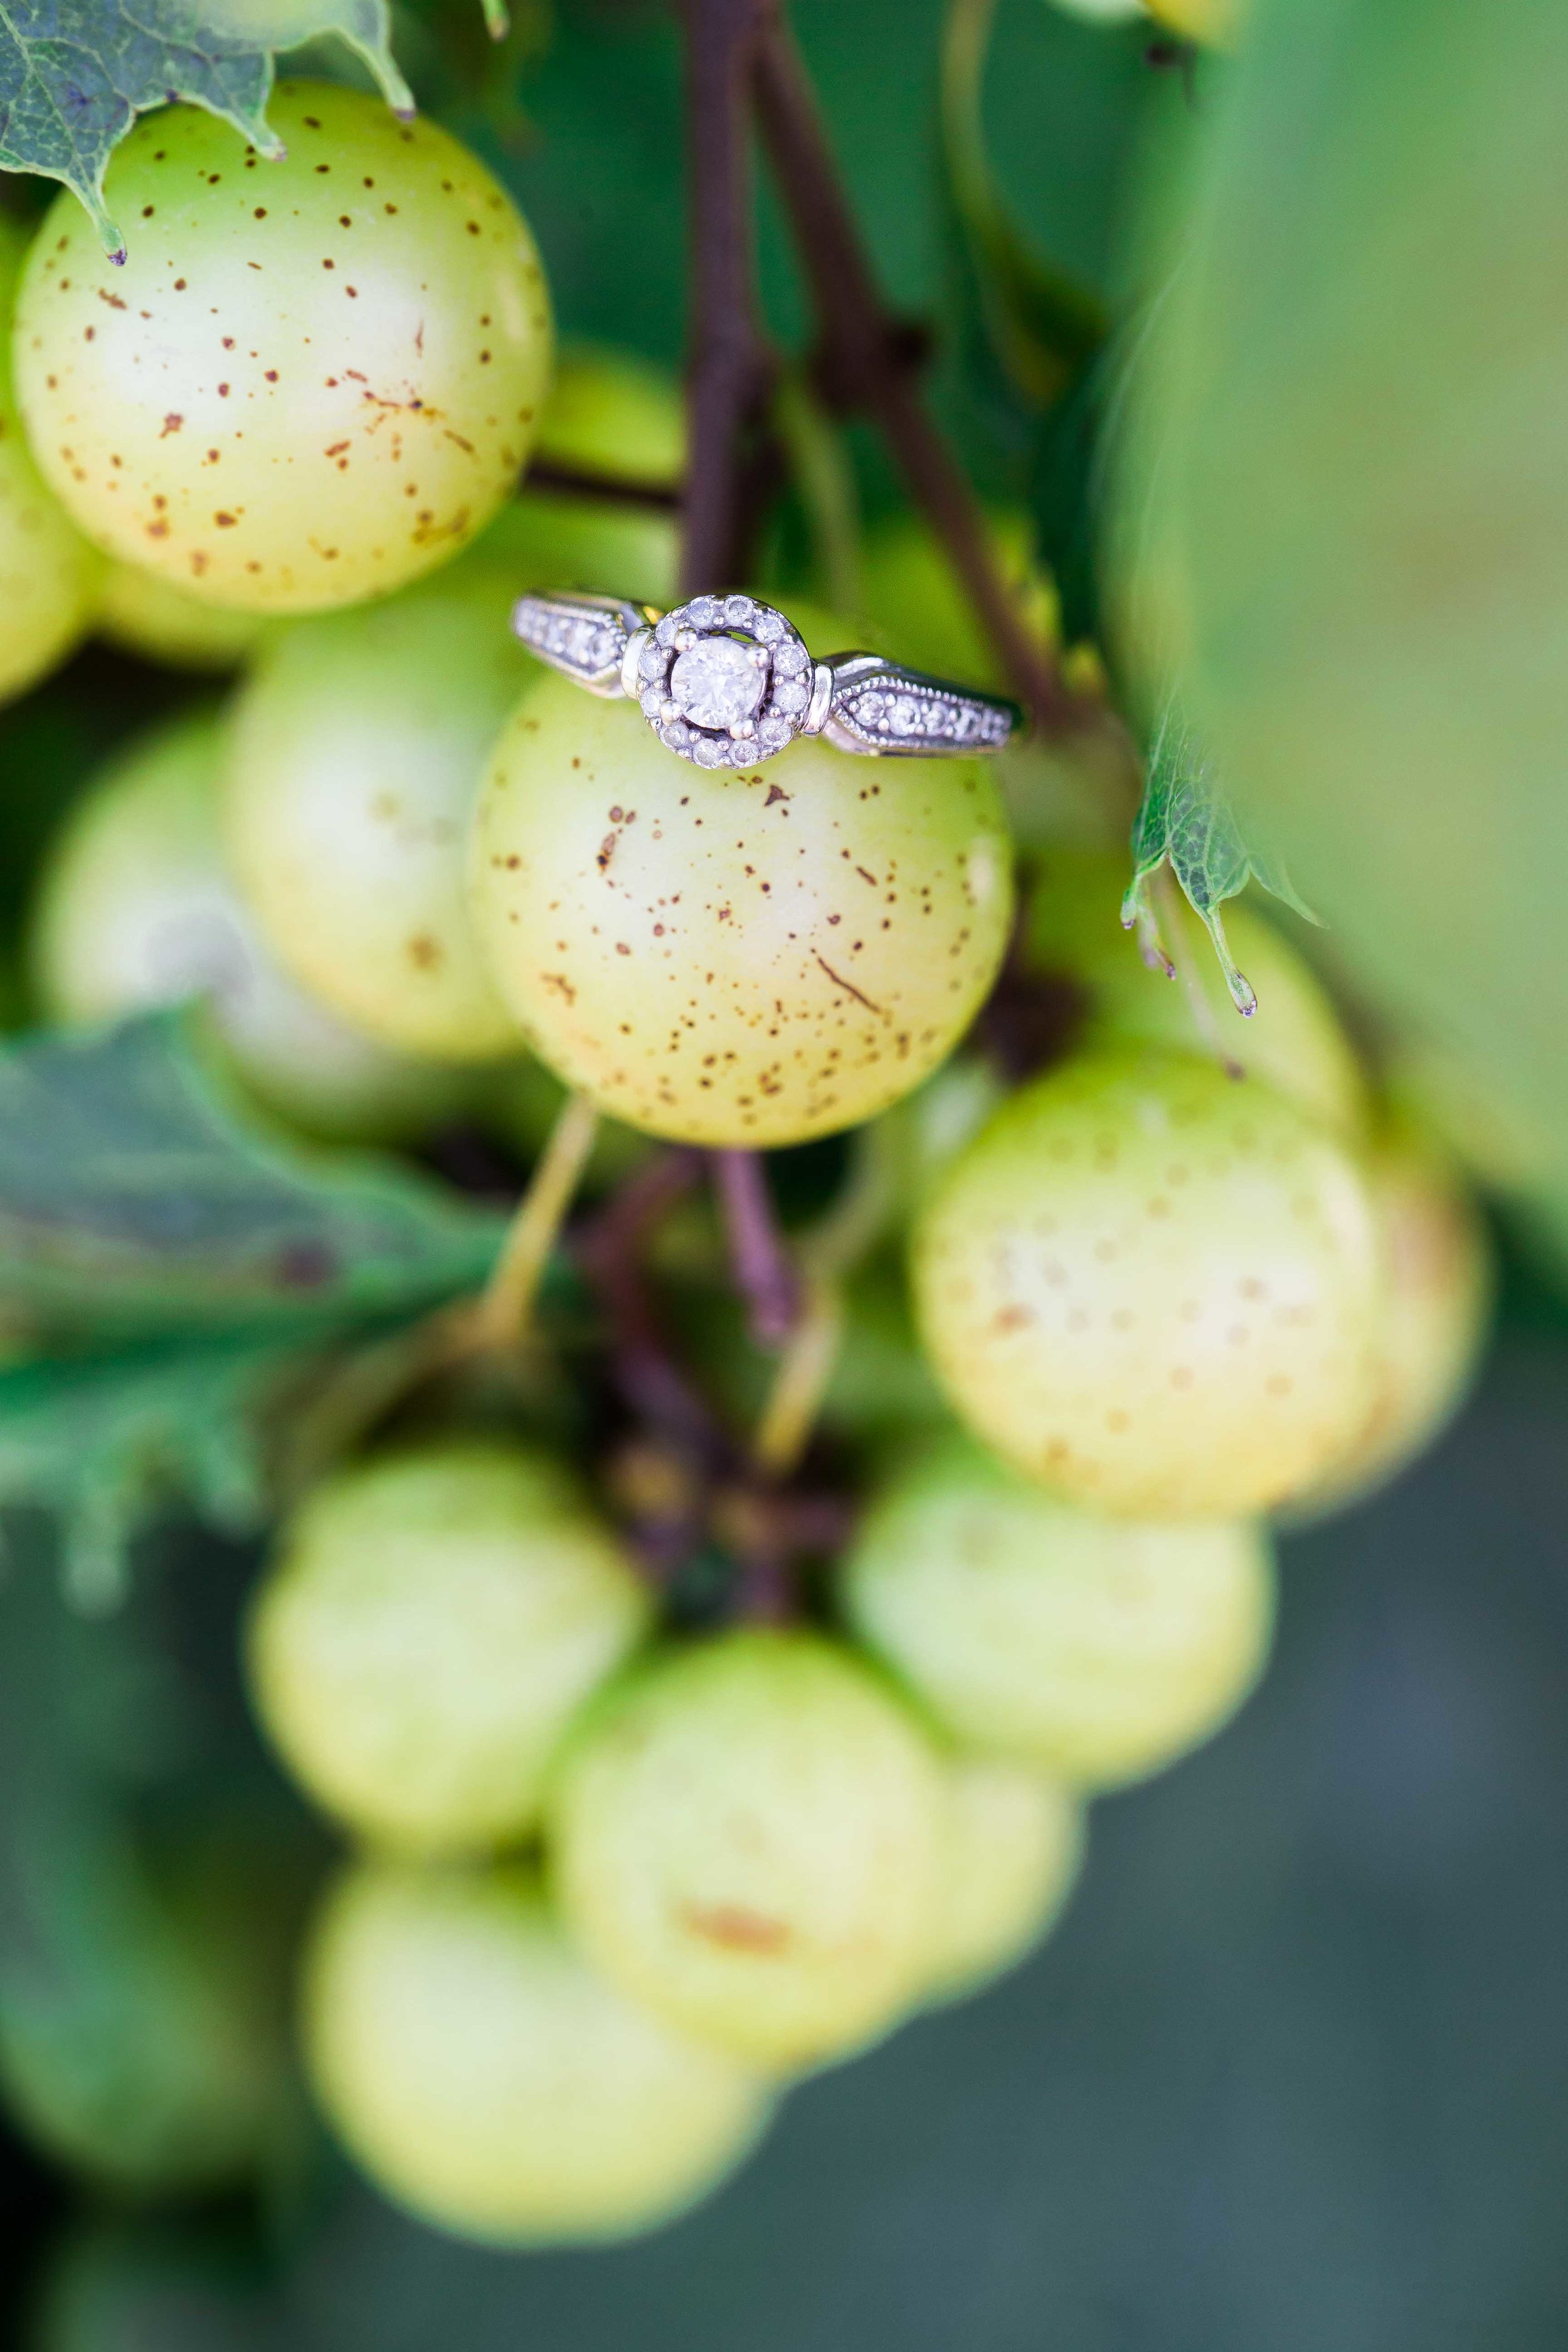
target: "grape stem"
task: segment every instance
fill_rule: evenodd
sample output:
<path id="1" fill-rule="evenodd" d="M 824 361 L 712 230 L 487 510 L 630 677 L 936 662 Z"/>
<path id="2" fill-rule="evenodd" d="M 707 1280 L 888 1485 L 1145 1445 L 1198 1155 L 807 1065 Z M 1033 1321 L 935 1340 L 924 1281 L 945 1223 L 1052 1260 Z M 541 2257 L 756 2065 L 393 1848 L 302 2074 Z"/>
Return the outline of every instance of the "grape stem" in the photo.
<path id="1" fill-rule="evenodd" d="M 869 415 L 879 425 L 918 504 L 942 545 L 995 646 L 1015 689 L 1042 731 L 1059 736 L 1113 723 L 1102 702 L 1070 691 L 1049 651 L 1028 632 L 1015 607 L 994 559 L 978 502 L 911 382 L 911 340 L 883 301 L 843 190 L 804 62 L 783 23 L 769 19 L 758 43 L 754 90 L 763 136 L 816 310 L 822 336 L 822 373 L 837 405 Z"/>
<path id="2" fill-rule="evenodd" d="M 538 1291 L 551 1254 L 574 1200 L 595 1138 L 599 1114 L 583 1095 L 571 1095 L 563 1106 L 517 1209 L 491 1276 L 476 1310 L 474 1335 L 477 1346 L 500 1355 L 515 1351 L 526 1342 Z"/>
<path id="3" fill-rule="evenodd" d="M 744 1150 L 722 1150 L 711 1155 L 735 1283 L 747 1306 L 752 1339 L 761 1346 L 777 1346 L 790 1336 L 800 1309 L 800 1283 L 780 1231 L 763 1162 L 759 1154 Z"/>

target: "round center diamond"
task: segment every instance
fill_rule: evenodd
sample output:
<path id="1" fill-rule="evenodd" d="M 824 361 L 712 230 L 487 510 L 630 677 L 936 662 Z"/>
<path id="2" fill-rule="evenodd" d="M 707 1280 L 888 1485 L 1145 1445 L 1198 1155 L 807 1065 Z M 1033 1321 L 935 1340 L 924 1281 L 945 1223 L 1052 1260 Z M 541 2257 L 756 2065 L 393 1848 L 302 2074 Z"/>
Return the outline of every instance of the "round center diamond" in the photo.
<path id="1" fill-rule="evenodd" d="M 669 677 L 669 695 L 681 715 L 697 727 L 724 731 L 752 718 L 762 701 L 767 678 L 765 664 L 756 660 L 756 648 L 722 635 L 701 638 L 677 657 Z"/>

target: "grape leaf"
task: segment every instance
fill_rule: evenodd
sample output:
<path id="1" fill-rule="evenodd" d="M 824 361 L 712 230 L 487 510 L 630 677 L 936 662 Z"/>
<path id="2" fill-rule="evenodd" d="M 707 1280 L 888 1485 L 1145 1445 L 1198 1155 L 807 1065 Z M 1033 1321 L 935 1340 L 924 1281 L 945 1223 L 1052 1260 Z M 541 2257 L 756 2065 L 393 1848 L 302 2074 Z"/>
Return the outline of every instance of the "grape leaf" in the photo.
<path id="1" fill-rule="evenodd" d="M 95 1612 L 116 1602 L 125 1589 L 129 1545 L 153 1517 L 174 1501 L 188 1503 L 205 1521 L 229 1534 L 252 1533 L 267 1517 L 266 1416 L 269 1406 L 296 1381 L 315 1351 L 269 1335 L 241 1334 L 209 1340 L 170 1339 L 103 1355 L 42 1359 L 0 1370 L 0 1504 L 44 1507 L 58 1517 L 64 1588 L 75 1605 Z"/>
<path id="2" fill-rule="evenodd" d="M 251 1328 L 293 1337 L 434 1305 L 481 1283 L 500 1243 L 500 1220 L 453 1197 L 415 1171 L 367 1153 L 325 1156 L 283 1142 L 233 1110 L 197 1055 L 182 1016 L 163 1012 L 85 1038 L 40 1033 L 0 1050 L 0 1319 L 124 1337 Z"/>
<path id="3" fill-rule="evenodd" d="M 1237 1009 L 1247 1016 L 1257 1010 L 1257 996 L 1231 956 L 1220 911 L 1223 902 L 1239 894 L 1253 878 L 1310 921 L 1316 919 L 1293 891 L 1283 869 L 1244 839 L 1225 789 L 1178 698 L 1171 697 L 1162 713 L 1149 754 L 1144 793 L 1132 830 L 1133 877 L 1121 909 L 1125 927 L 1144 926 L 1158 948 L 1158 929 L 1149 900 L 1149 881 L 1167 861 L 1181 887 L 1207 929 Z"/>
<path id="4" fill-rule="evenodd" d="M 87 208 L 113 258 L 124 259 L 124 240 L 106 210 L 102 188 L 110 156 L 138 114 L 181 99 L 194 102 L 229 121 L 270 159 L 284 152 L 265 117 L 274 79 L 274 52 L 321 36 L 336 34 L 368 64 L 389 104 L 400 114 L 412 114 L 415 101 L 390 53 L 388 0 L 0 0 L 0 167 L 58 179 L 72 189 Z"/>

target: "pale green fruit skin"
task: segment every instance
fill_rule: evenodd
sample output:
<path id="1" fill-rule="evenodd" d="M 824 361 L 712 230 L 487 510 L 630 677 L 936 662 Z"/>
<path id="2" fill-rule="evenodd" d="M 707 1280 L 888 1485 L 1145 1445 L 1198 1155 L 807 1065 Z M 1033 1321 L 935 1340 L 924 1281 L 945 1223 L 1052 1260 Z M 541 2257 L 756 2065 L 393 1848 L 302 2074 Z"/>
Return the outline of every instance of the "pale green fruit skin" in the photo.
<path id="1" fill-rule="evenodd" d="M 1253 1523 L 1110 1519 L 1059 1501 L 966 1442 L 949 1441 L 890 1480 L 865 1520 L 841 1570 L 841 1602 L 857 1633 L 900 1674 L 952 1736 L 984 1752 L 1010 1758 L 1089 1789 L 1116 1786 L 1157 1770 L 1217 1730 L 1247 1696 L 1267 1660 L 1273 1618 L 1273 1575 L 1267 1539 Z"/>
<path id="2" fill-rule="evenodd" d="M 1247 904 L 1228 903 L 1222 911 L 1232 951 L 1258 997 L 1257 1013 L 1244 1019 L 1237 1011 L 1205 939 L 1181 941 L 1182 952 L 1198 958 L 1197 976 L 1211 1006 L 1215 1032 L 1245 1073 L 1342 1135 L 1360 1139 L 1369 1129 L 1371 1111 L 1367 1081 L 1327 992 L 1305 961 L 1267 918 Z M 1025 917 L 1025 954 L 1029 971 L 1065 976 L 1084 990 L 1083 1044 L 1088 1049 L 1146 1044 L 1196 1055 L 1209 1052 L 1184 988 L 1144 965 L 1133 934 L 1122 929 L 1119 912 L 1129 877 L 1127 856 L 1068 849 L 1047 851 L 1031 885 Z"/>
<path id="3" fill-rule="evenodd" d="M 18 393 L 38 465 L 75 522 L 104 550 L 219 604 L 256 612 L 317 612 L 387 593 L 439 565 L 472 538 L 509 495 L 532 441 L 551 366 L 552 331 L 537 249 L 511 200 L 472 155 L 426 118 L 401 124 L 380 100 L 324 83 L 281 83 L 268 109 L 288 160 L 264 163 L 232 127 L 193 107 L 142 119 L 115 152 L 105 198 L 130 240 L 124 266 L 110 264 L 79 204 L 63 194 L 45 220 L 18 296 L 16 348 Z"/>
<path id="4" fill-rule="evenodd" d="M 668 373 L 634 354 L 599 344 L 577 342 L 565 345 L 560 353 L 536 445 L 536 462 L 563 469 L 646 487 L 675 490 L 685 471 L 687 443 L 685 411 L 680 387 Z"/>
<path id="5" fill-rule="evenodd" d="M 754 770 L 706 772 L 664 750 L 633 703 L 594 700 L 564 680 L 546 677 L 524 698 L 501 737 L 479 801 L 471 866 L 474 917 L 496 985 L 540 1057 L 612 1115 L 656 1135 L 711 1146 L 779 1146 L 833 1132 L 885 1109 L 947 1056 L 983 1000 L 1005 950 L 1011 908 L 1010 849 L 995 786 L 977 762 L 858 760 L 806 739 Z"/>
<path id="6" fill-rule="evenodd" d="M 677 601 L 680 529 L 675 514 L 532 486 L 508 503 L 464 561 L 506 569 L 514 596 L 531 589 L 584 589 L 666 607 Z"/>
<path id="7" fill-rule="evenodd" d="M 1338 1142 L 1269 1090 L 1194 1058 L 1132 1052 L 1075 1058 L 1016 1092 L 935 1183 L 914 1231 L 911 1259 L 919 1325 L 935 1371 L 961 1418 L 996 1452 L 1070 1499 L 1101 1510 L 1162 1517 L 1228 1517 L 1268 1507 L 1310 1486 L 1360 1428 L 1374 1396 L 1384 1305 L 1380 1251 L 1371 1201 L 1358 1166 Z"/>
<path id="8" fill-rule="evenodd" d="M 479 568 L 366 611 L 299 623 L 266 649 L 247 680 L 236 707 L 224 795 L 225 828 L 235 875 L 273 951 L 300 982 L 363 1034 L 405 1053 L 453 1063 L 495 1059 L 518 1051 L 521 1040 L 483 967 L 468 917 L 465 877 L 468 832 L 488 752 L 530 667 L 507 628 L 508 584 Z"/>
<path id="9" fill-rule="evenodd" d="M 458 1108 L 451 1074 L 391 1054 L 347 1028 L 278 969 L 227 877 L 218 821 L 217 782 L 226 740 L 221 720 L 199 713 L 150 732 L 109 763 L 71 814 L 49 854 L 35 907 L 28 945 L 32 987 L 47 1016 L 72 1026 L 108 1022 L 205 992 L 219 1053 L 258 1102 L 309 1135 L 334 1141 L 395 1141 L 418 1134 Z"/>
<path id="10" fill-rule="evenodd" d="M 18 226 L 0 216 L 0 704 L 24 692 L 67 656 L 89 625 L 100 566 L 99 555 L 78 532 L 43 480 L 26 444 L 12 378 L 10 331 L 15 291 L 26 249 L 26 237 Z"/>
<path id="11" fill-rule="evenodd" d="M 446 1441 L 342 1470 L 315 1489 L 283 1533 L 277 1561 L 255 1601 L 247 1639 L 250 1680 L 259 1717 L 290 1769 L 325 1809 L 374 1841 L 422 1853 L 480 1851 L 519 1839 L 537 1819 L 546 1768 L 574 1714 L 642 1637 L 650 1618 L 648 1597 L 619 1548 L 546 1458 L 517 1447 Z"/>
<path id="12" fill-rule="evenodd" d="M 1376 1402 L 1350 1445 L 1292 1510 L 1293 1518 L 1321 1516 L 1361 1499 L 1394 1477 L 1429 1446 L 1458 1411 L 1475 1377 L 1489 1332 L 1496 1285 L 1492 1253 L 1484 1223 L 1468 1191 L 1446 1155 L 1407 1121 L 1400 1120 L 1381 1134 L 1365 1167 L 1389 1277 Z"/>
<path id="13" fill-rule="evenodd" d="M 659 2225 L 701 2197 L 750 2151 L 766 2121 L 766 2094 L 743 2068 L 642 2012 L 590 1972 L 550 1915 L 529 1874 L 515 1870 L 473 1873 L 368 1864 L 349 1873 L 324 1905 L 307 1964 L 303 2022 L 308 2064 L 321 2107 L 346 2147 L 385 2194 L 422 2220 L 480 2242 L 516 2246 L 624 2238 Z"/>
<path id="14" fill-rule="evenodd" d="M 163 666 L 220 674 L 236 668 L 259 647 L 270 625 L 265 617 L 222 607 L 202 600 L 142 567 L 121 562 L 104 564 L 96 604 L 95 625 L 99 635 L 124 650 Z"/>
<path id="15" fill-rule="evenodd" d="M 963 1998 L 1019 1963 L 1047 1934 L 1068 1900 L 1082 1865 L 1084 1828 L 1081 1806 L 1063 1784 L 1032 1769 L 997 1759 L 963 1757 L 949 1766 L 949 1866 L 927 1998 L 935 2004 Z"/>
<path id="16" fill-rule="evenodd" d="M 806 1633 L 745 1629 L 662 1657 L 605 1698 L 566 1751 L 550 1808 L 556 1884 L 565 1916 L 592 1961 L 633 2000 L 748 2061 L 775 2070 L 803 2067 L 860 2046 L 889 2028 L 921 1992 L 941 1888 L 944 1829 L 940 1762 L 912 1717 L 849 1654 Z"/>

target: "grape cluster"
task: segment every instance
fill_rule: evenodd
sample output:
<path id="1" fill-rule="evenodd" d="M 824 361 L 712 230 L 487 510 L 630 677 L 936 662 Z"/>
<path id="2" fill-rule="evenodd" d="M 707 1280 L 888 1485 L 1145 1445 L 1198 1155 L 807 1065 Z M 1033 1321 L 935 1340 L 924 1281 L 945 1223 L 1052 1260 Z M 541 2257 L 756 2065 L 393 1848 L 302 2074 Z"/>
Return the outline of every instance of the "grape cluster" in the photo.
<path id="1" fill-rule="evenodd" d="M 1091 788 L 1024 748 L 995 763 L 855 761 L 815 740 L 746 770 L 703 771 L 668 753 L 630 703 L 595 700 L 531 664 L 506 628 L 520 587 L 570 583 L 668 600 L 675 525 L 654 503 L 614 504 L 616 478 L 667 490 L 684 461 L 679 407 L 662 379 L 612 353 L 553 360 L 548 299 L 528 229 L 480 164 L 444 133 L 340 89 L 295 83 L 278 95 L 289 160 L 266 166 L 231 129 L 190 110 L 150 117 L 118 152 L 108 196 L 135 234 L 123 272 L 104 265 L 71 198 L 45 219 L 27 257 L 0 246 L 0 301 L 15 305 L 14 384 L 0 361 L 0 692 L 19 693 L 91 628 L 155 661 L 226 676 L 225 689 L 121 752 L 68 817 L 37 894 L 29 961 L 39 1007 L 70 1025 L 194 997 L 213 1069 L 263 1117 L 325 1142 L 418 1143 L 459 1116 L 533 1153 L 564 1086 L 607 1117 L 592 1183 L 681 1167 L 683 1153 L 816 1144 L 856 1129 L 850 1209 L 803 1239 L 816 1439 L 749 1454 L 737 1428 L 765 1364 L 717 1283 L 713 1223 L 693 1208 L 659 1260 L 683 1370 L 729 1408 L 727 1434 L 684 1450 L 591 1365 L 573 1407 L 552 1386 L 435 1385 L 298 1502 L 255 1599 L 245 1642 L 256 1711 L 288 1769 L 357 1849 L 317 1917 L 304 1974 L 302 2040 L 321 2106 L 372 2178 L 418 2214 L 498 2242 L 616 2236 L 681 2210 L 752 2147 L 784 2087 L 1013 1966 L 1056 1920 L 1080 1866 L 1089 1800 L 1165 1767 L 1226 1722 L 1264 1668 L 1275 1608 L 1268 1520 L 1338 1507 L 1407 1462 L 1451 1411 L 1478 1353 L 1489 1280 L 1478 1218 L 1455 1170 L 1365 1072 L 1328 996 L 1288 940 L 1244 907 L 1232 931 L 1261 1003 L 1228 1071 L 1184 992 L 1146 970 L 1116 919 L 1126 867 L 1083 820 Z M 815 647 L 869 640 L 926 667 L 985 679 L 990 663 L 935 545 L 907 518 L 874 534 L 865 569 L 870 630 L 770 585 Z M 1052 596 L 1007 517 L 995 529 L 1026 626 L 1052 627 Z M 508 497 L 536 444 L 558 479 Z"/>

